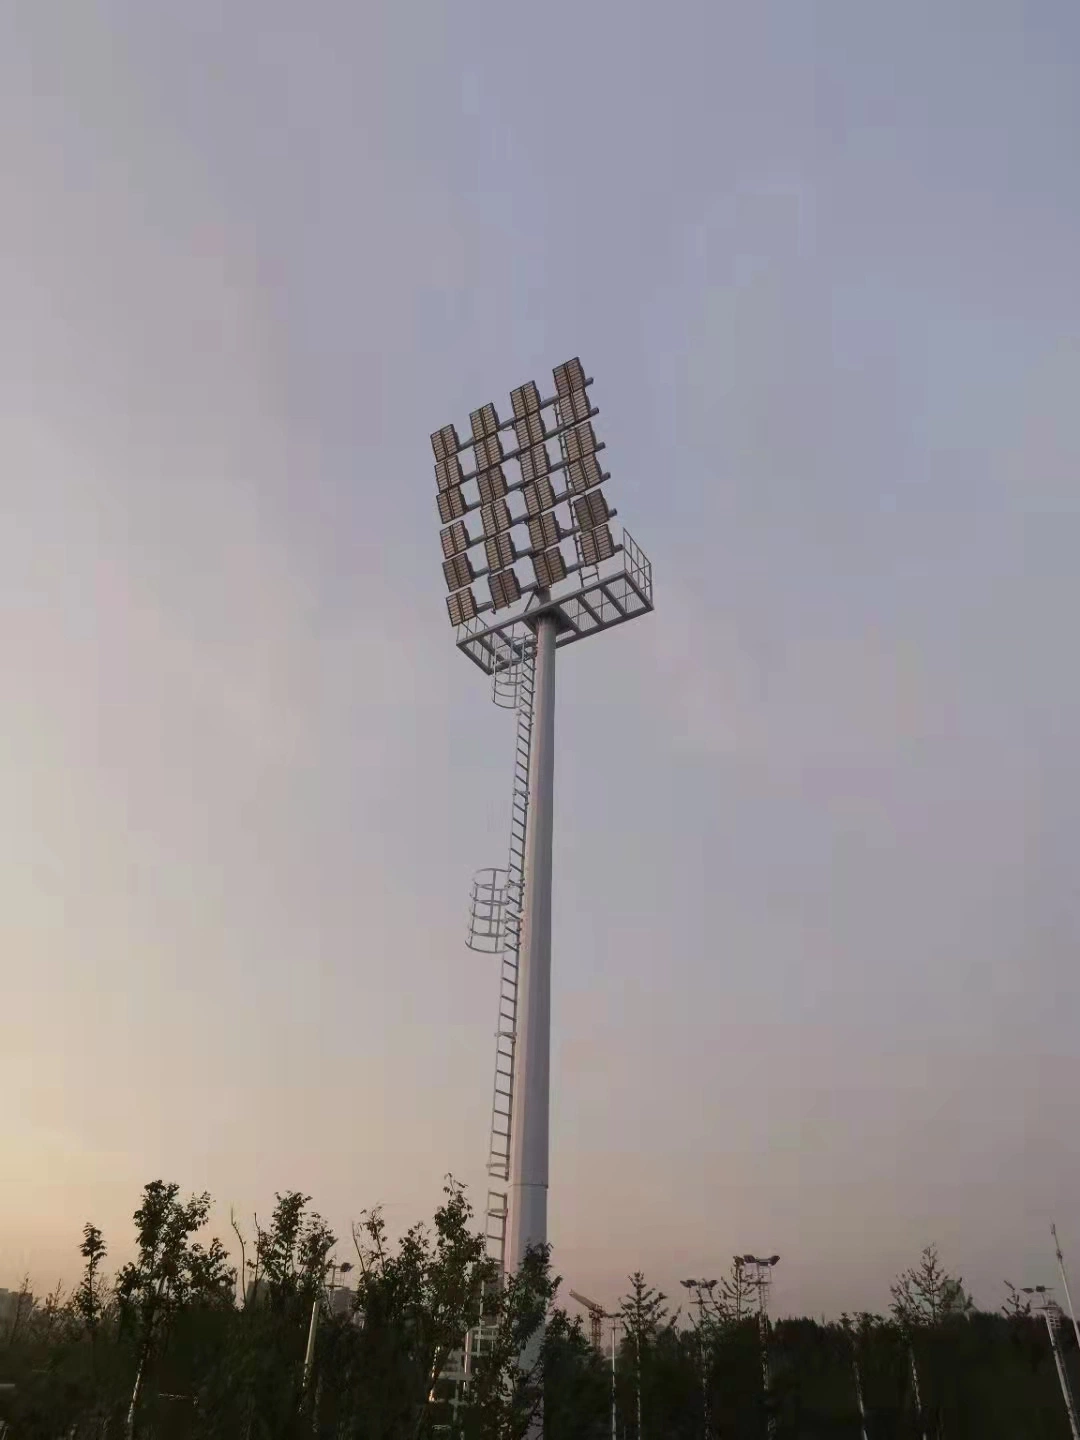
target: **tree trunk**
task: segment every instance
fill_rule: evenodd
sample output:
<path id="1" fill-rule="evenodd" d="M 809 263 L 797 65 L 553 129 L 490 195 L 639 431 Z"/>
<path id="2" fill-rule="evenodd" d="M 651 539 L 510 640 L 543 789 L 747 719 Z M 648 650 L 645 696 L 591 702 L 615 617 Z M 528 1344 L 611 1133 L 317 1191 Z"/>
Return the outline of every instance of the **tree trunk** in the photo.
<path id="1" fill-rule="evenodd" d="M 126 1440 L 135 1440 L 137 1408 L 141 1393 L 149 1347 L 144 1346 L 140 1359 L 127 1416 L 125 1431 Z"/>

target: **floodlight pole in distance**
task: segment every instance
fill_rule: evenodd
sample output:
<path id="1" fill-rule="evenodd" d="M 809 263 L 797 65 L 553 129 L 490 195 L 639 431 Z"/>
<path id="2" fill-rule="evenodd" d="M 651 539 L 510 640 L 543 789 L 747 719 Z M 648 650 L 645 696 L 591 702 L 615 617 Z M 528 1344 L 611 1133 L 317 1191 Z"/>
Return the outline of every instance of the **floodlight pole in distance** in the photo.
<path id="1" fill-rule="evenodd" d="M 749 1253 L 741 1257 L 744 1264 L 755 1268 L 755 1282 L 758 1292 L 758 1306 L 762 1365 L 763 1387 L 767 1418 L 767 1433 L 770 1440 L 774 1440 L 776 1432 L 776 1417 L 772 1407 L 771 1369 L 769 1355 L 768 1293 L 773 1269 L 779 1261 L 780 1256 L 758 1257 Z"/>
<path id="2" fill-rule="evenodd" d="M 714 1289 L 719 1282 L 715 1279 L 704 1279 L 688 1278 L 680 1281 L 681 1285 L 693 1294 L 698 1310 L 698 1321 L 697 1325 L 703 1401 L 703 1436 L 708 1440 L 711 1424 L 709 1397 L 709 1379 L 706 1340 L 705 1318 L 708 1304 L 712 1301 Z"/>
<path id="3" fill-rule="evenodd" d="M 1062 1252 L 1056 1229 L 1056 1224 L 1051 1223 L 1051 1232 L 1054 1242 L 1055 1252 L 1073 1327 L 1076 1338 L 1078 1348 L 1080 1352 L 1080 1331 L 1072 1301 Z"/>
<path id="4" fill-rule="evenodd" d="M 1046 1323 L 1058 1374 L 1060 1387 L 1067 1412 L 1072 1440 L 1080 1440 L 1080 1424 L 1059 1341 L 1058 1331 L 1062 1320 L 1061 1308 L 1052 1297 L 1052 1291 L 1050 1287 L 1040 1285 L 1032 1287 L 1020 1287 L 1024 1294 L 1040 1296 L 1042 1313 Z"/>

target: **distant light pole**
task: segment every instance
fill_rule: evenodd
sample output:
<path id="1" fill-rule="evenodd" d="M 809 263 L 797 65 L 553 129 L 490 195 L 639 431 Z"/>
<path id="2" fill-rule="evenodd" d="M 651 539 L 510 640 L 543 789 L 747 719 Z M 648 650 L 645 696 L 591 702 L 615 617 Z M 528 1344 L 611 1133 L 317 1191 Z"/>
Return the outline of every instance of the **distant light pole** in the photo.
<path id="1" fill-rule="evenodd" d="M 855 1343 L 853 1337 L 853 1368 L 856 1396 L 860 1418 L 861 1440 L 868 1440 L 866 1414 L 858 1355 L 855 1349 Z"/>
<path id="2" fill-rule="evenodd" d="M 756 1273 L 753 1283 L 757 1286 L 763 1382 L 769 1440 L 773 1440 L 776 1433 L 776 1417 L 772 1407 L 771 1369 L 769 1359 L 769 1343 L 768 1294 L 773 1269 L 779 1261 L 779 1254 L 764 1258 L 748 1253 L 741 1257 L 743 1265 L 755 1267 Z"/>
<path id="3" fill-rule="evenodd" d="M 323 1255 L 321 1268 L 313 1300 L 303 1369 L 302 1386 L 302 1395 L 306 1400 L 309 1392 L 313 1370 L 319 1316 L 327 1268 L 331 1268 L 328 1256 L 336 1241 L 332 1239 Z"/>
<path id="4" fill-rule="evenodd" d="M 1058 1374 L 1060 1387 L 1067 1412 L 1073 1440 L 1080 1440 L 1080 1425 L 1058 1338 L 1058 1333 L 1062 1320 L 1061 1308 L 1052 1298 L 1052 1291 L 1050 1287 L 1040 1285 L 1032 1287 L 1020 1287 L 1023 1293 L 1042 1297 L 1041 1311 L 1046 1323 Z"/>
<path id="5" fill-rule="evenodd" d="M 1078 1325 L 1072 1301 L 1062 1253 L 1056 1229 L 1056 1225 L 1051 1223 L 1051 1233 L 1054 1240 L 1056 1256 L 1077 1343 L 1080 1352 L 1080 1329 Z"/>
<path id="6" fill-rule="evenodd" d="M 698 1334 L 703 1404 L 703 1436 L 708 1440 L 711 1422 L 704 1322 L 705 1309 L 707 1302 L 705 1295 L 710 1300 L 718 1281 L 714 1279 L 709 1280 L 689 1278 L 681 1281 L 682 1286 L 694 1294 L 694 1301 L 698 1308 Z"/>

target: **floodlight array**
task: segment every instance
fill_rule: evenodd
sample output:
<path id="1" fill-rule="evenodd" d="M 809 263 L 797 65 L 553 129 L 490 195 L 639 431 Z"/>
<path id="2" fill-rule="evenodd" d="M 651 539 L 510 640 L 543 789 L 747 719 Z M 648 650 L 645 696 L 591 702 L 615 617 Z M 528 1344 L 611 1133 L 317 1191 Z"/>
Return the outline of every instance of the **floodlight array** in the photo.
<path id="1" fill-rule="evenodd" d="M 470 413 L 470 433 L 464 443 L 453 425 L 447 425 L 432 434 L 445 580 L 450 593 L 447 603 L 452 624 L 461 625 L 486 609 L 502 610 L 518 603 L 525 591 L 536 589 L 544 599 L 574 571 L 595 566 L 616 552 L 609 524 L 613 513 L 599 487 L 606 478 L 597 455 L 603 448 L 593 429 L 587 377 L 578 357 L 554 368 L 555 395 L 545 401 L 535 382 L 529 381 L 511 391 L 512 418 L 502 421 L 494 404 L 485 404 Z M 486 575 L 491 601 L 479 603 L 472 589 L 473 581 Z M 528 557 L 534 575 L 524 586 L 514 562 Z M 561 543 L 573 536 L 577 562 L 569 565 Z M 480 532 L 469 530 L 464 522 L 468 513 L 479 510 Z M 481 546 L 486 567 L 477 569 L 469 552 Z M 510 533 L 520 525 L 528 530 L 527 548 Z M 476 468 L 465 471 L 462 455 L 471 449 Z M 504 451 L 503 436 L 512 430 L 516 445 Z M 559 519 L 558 509 L 566 505 L 570 522 Z M 506 469 L 516 463 L 521 477 Z M 559 446 L 555 459 L 549 445 Z"/>

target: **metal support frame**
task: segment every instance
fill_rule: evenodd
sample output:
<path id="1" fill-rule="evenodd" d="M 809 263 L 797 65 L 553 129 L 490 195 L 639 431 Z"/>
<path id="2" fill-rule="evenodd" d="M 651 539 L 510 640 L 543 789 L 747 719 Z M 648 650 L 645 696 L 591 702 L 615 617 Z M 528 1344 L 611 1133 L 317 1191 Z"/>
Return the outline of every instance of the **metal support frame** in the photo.
<path id="1" fill-rule="evenodd" d="M 508 668 L 528 632 L 536 627 L 544 613 L 555 616 L 557 632 L 555 643 L 558 648 L 604 631 L 653 610 L 652 563 L 624 528 L 622 542 L 612 558 L 591 569 L 577 572 L 578 586 L 568 591 L 561 587 L 557 599 L 533 593 L 521 614 L 492 620 L 488 611 L 456 629 L 455 644 L 486 674 L 495 676 Z"/>

